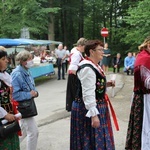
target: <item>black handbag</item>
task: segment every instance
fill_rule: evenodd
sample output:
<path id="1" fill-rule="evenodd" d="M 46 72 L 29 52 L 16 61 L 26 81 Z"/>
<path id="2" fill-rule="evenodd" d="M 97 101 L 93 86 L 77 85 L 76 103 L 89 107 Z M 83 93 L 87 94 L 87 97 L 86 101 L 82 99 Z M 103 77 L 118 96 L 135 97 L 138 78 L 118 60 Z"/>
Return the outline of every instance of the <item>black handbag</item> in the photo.
<path id="1" fill-rule="evenodd" d="M 35 116 L 39 113 L 37 113 L 37 109 L 34 101 L 34 98 L 30 98 L 32 99 L 22 101 L 18 101 L 18 105 L 19 103 L 18 107 L 18 111 L 21 113 L 22 117 L 22 118 L 26 118 Z"/>
<path id="2" fill-rule="evenodd" d="M 0 138 L 6 138 L 10 135 L 15 133 L 21 130 L 19 124 L 20 123 L 16 120 L 13 122 L 9 122 L 5 124 L 0 123 Z"/>

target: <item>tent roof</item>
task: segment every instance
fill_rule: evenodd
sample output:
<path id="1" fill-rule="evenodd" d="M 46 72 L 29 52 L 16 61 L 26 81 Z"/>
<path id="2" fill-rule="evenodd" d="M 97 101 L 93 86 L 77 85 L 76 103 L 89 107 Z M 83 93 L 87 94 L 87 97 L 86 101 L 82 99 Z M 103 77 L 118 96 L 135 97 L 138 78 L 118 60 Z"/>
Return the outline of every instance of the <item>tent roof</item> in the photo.
<path id="1" fill-rule="evenodd" d="M 29 44 L 27 45 L 44 45 L 44 43 L 36 40 L 28 39 L 18 38 L 20 39 L 14 39 L 15 41 L 26 42 Z"/>
<path id="2" fill-rule="evenodd" d="M 8 45 L 8 47 L 11 46 L 26 45 L 28 45 L 28 43 L 24 41 L 17 41 L 13 39 L 5 38 L 0 38 L 0 45 L 3 46 L 7 47 Z"/>

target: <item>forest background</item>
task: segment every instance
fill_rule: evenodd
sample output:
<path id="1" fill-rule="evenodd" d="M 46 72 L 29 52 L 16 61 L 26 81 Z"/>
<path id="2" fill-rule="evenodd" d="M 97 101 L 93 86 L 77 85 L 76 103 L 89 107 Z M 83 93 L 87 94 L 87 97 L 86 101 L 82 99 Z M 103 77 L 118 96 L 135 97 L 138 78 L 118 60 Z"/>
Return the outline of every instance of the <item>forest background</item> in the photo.
<path id="1" fill-rule="evenodd" d="M 104 40 L 100 33 L 101 29 L 104 27 L 108 28 L 109 32 L 109 36 L 106 38 L 106 42 L 108 42 L 112 53 L 114 55 L 119 52 L 125 57 L 128 51 L 134 52 L 138 52 L 138 47 L 148 35 L 150 37 L 150 0 L 0 0 L 0 38 L 20 38 L 20 33 L 22 28 L 28 28 L 30 33 L 30 39 L 54 40 L 63 42 L 63 44 L 68 46 L 68 50 L 72 48 L 74 43 L 81 37 L 84 37 L 88 39 L 97 39 Z"/>

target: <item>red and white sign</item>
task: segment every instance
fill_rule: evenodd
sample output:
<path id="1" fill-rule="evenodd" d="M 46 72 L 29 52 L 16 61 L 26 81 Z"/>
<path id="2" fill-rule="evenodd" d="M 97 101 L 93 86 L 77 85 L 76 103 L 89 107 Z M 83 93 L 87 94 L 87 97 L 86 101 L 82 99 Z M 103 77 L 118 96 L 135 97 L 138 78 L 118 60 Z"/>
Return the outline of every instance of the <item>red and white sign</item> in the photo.
<path id="1" fill-rule="evenodd" d="M 102 28 L 101 30 L 101 34 L 103 37 L 107 37 L 108 35 L 108 29 L 106 28 Z"/>

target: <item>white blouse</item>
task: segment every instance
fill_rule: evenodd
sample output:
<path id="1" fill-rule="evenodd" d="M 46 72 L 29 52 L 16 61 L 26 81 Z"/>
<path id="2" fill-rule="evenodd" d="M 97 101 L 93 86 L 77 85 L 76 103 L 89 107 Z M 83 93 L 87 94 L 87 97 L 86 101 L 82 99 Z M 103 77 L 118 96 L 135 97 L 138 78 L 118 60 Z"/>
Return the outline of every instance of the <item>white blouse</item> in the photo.
<path id="1" fill-rule="evenodd" d="M 82 59 L 83 59 L 85 58 L 81 55 L 83 54 L 75 48 L 74 47 L 71 51 L 70 58 L 71 56 L 71 60 L 68 70 L 75 70 L 75 72 L 78 68 L 78 65 Z"/>
<path id="2" fill-rule="evenodd" d="M 95 100 L 96 96 L 95 93 L 96 85 L 95 87 L 96 81 L 96 75 L 94 71 L 89 67 L 84 67 L 84 68 L 80 70 L 77 74 L 79 79 L 80 79 L 81 83 L 82 89 L 83 100 L 86 108 L 88 111 L 86 115 L 86 117 L 97 116 L 95 115 L 99 114 L 98 109 L 96 107 L 97 103 L 96 105 L 96 98 Z M 80 66 L 84 64 L 90 64 L 99 71 L 99 70 L 92 62 L 87 60 L 83 60 L 79 65 Z"/>
<path id="3" fill-rule="evenodd" d="M 0 118 L 4 118 L 7 114 L 6 110 L 4 110 L 1 106 L 0 109 Z"/>

